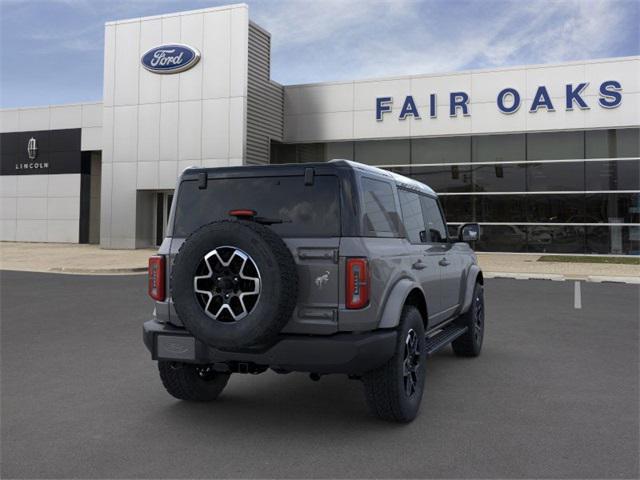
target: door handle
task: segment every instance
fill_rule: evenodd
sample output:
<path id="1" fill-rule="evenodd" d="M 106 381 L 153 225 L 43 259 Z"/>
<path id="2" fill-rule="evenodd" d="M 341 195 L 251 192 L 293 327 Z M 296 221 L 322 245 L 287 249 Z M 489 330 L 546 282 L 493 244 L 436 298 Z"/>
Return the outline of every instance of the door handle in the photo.
<path id="1" fill-rule="evenodd" d="M 439 261 L 439 265 L 444 267 L 450 265 L 450 261 L 449 263 L 446 258 L 447 257 L 443 258 Z"/>
<path id="2" fill-rule="evenodd" d="M 412 268 L 417 270 L 421 270 L 427 267 L 427 265 L 420 260 L 419 260 L 414 263 L 413 262 Z"/>

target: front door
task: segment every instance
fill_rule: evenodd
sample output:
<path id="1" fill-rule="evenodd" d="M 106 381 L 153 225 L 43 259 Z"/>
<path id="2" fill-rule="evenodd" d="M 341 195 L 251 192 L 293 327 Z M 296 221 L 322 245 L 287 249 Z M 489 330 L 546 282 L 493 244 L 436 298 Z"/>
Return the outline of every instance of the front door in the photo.
<path id="1" fill-rule="evenodd" d="M 440 295 L 441 309 L 439 321 L 449 319 L 456 311 L 459 303 L 459 296 L 462 271 L 459 259 L 452 250 L 452 244 L 448 238 L 445 221 L 438 203 L 435 198 L 427 196 L 421 196 L 423 210 L 427 232 L 431 245 L 429 254 L 436 262 L 435 268 L 438 268 L 440 276 Z"/>
<path id="2" fill-rule="evenodd" d="M 424 291 L 427 303 L 427 309 L 429 316 L 428 322 L 430 326 L 436 325 L 442 317 L 440 271 L 438 264 L 438 257 L 434 255 L 433 248 L 440 249 L 437 245 L 433 245 L 428 242 L 425 220 L 419 193 L 399 188 L 398 193 L 402 212 L 403 222 L 407 234 L 407 238 L 410 243 L 409 250 L 411 252 L 410 259 L 412 272 L 419 281 Z"/>

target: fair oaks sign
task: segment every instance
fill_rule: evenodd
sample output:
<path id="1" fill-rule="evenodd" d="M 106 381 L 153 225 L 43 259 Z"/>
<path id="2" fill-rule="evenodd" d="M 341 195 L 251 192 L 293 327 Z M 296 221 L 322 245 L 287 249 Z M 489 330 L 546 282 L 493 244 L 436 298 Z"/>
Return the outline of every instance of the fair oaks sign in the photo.
<path id="1" fill-rule="evenodd" d="M 538 86 L 533 93 L 532 100 L 525 105 L 529 113 L 535 113 L 540 110 L 553 112 L 558 108 L 564 108 L 567 112 L 578 108 L 582 110 L 587 110 L 591 107 L 585 99 L 585 89 L 589 86 L 588 82 L 574 84 L 570 83 L 565 85 L 562 94 L 564 98 L 563 106 L 555 105 L 549 90 L 546 86 Z M 398 111 L 398 120 L 404 120 L 410 117 L 417 119 L 423 119 L 423 114 L 429 118 L 437 118 L 438 98 L 437 93 L 429 93 L 428 97 L 427 112 L 422 112 L 418 107 L 413 95 L 407 95 L 402 102 Z M 622 101 L 622 84 L 615 80 L 609 80 L 601 83 L 598 87 L 598 96 L 597 103 L 599 107 L 609 109 L 619 107 Z M 498 91 L 496 98 L 496 108 L 502 113 L 507 115 L 517 112 L 525 102 L 520 92 L 516 88 L 508 87 Z M 463 116 L 471 116 L 469 93 L 462 91 L 449 92 L 449 117 L 457 117 L 459 113 Z M 393 97 L 376 97 L 376 121 L 383 121 L 386 114 L 393 114 L 395 107 Z M 552 92 L 558 97 L 557 92 Z"/>

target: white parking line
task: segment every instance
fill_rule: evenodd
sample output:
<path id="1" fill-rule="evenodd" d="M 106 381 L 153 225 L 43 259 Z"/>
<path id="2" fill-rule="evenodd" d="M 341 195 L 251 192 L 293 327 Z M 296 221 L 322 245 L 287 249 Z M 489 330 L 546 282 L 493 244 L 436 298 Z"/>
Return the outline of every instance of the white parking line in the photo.
<path id="1" fill-rule="evenodd" d="M 580 309 L 582 308 L 581 295 L 581 282 L 579 281 L 575 281 L 574 286 L 574 308 L 576 309 Z"/>

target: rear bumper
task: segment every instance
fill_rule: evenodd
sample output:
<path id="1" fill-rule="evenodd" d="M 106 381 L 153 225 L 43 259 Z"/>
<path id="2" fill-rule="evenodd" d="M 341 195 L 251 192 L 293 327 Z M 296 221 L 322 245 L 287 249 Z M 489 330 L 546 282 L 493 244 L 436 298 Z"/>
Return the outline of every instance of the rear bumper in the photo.
<path id="1" fill-rule="evenodd" d="M 187 330 L 151 320 L 143 324 L 143 339 L 154 360 L 166 360 L 200 364 L 227 363 L 245 363 L 289 371 L 360 374 L 383 365 L 394 353 L 397 334 L 395 330 L 382 330 L 360 334 L 343 333 L 327 336 L 284 335 L 272 346 L 265 350 L 257 351 L 230 352 L 213 348 L 194 338 Z"/>

